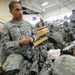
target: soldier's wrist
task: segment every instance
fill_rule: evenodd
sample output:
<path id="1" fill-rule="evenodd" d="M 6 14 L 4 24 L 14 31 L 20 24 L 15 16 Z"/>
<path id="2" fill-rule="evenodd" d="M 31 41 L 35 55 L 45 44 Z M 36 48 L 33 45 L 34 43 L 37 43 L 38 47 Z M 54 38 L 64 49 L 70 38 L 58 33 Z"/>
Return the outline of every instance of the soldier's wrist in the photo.
<path id="1" fill-rule="evenodd" d="M 33 39 L 33 43 L 35 39 L 34 38 L 34 37 L 32 37 Z"/>
<path id="2" fill-rule="evenodd" d="M 19 46 L 21 46 L 21 41 L 19 39 Z"/>
<path id="3" fill-rule="evenodd" d="M 36 39 L 35 36 L 31 37 L 33 38 L 33 43 Z"/>

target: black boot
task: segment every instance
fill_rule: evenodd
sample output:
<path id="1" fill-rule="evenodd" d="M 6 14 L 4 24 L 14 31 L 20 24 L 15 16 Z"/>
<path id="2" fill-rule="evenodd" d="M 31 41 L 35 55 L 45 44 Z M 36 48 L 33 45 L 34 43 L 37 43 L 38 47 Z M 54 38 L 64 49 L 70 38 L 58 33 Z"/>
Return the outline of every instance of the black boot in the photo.
<path id="1" fill-rule="evenodd" d="M 0 75 L 3 75 L 4 71 L 5 72 L 1 67 L 0 69 Z"/>
<path id="2" fill-rule="evenodd" d="M 37 73 L 33 71 L 31 71 L 31 75 L 37 75 Z"/>
<path id="3" fill-rule="evenodd" d="M 20 71 L 17 69 L 13 70 L 11 70 L 4 73 L 3 75 L 14 75 Z"/>

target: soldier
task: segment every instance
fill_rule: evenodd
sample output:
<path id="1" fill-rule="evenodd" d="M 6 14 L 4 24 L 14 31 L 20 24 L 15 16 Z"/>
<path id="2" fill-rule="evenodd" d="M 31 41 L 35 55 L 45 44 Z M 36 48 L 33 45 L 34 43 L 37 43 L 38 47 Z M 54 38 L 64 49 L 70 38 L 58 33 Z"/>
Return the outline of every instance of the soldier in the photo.
<path id="1" fill-rule="evenodd" d="M 3 51 L 6 56 L 7 57 L 5 63 L 4 61 L 3 67 L 2 67 L 5 71 L 4 75 L 14 75 L 19 72 L 19 74 L 17 75 L 23 75 L 22 70 L 23 72 L 23 69 L 28 69 L 30 73 L 32 71 L 33 73 L 33 69 L 34 71 L 37 70 L 33 68 L 35 68 L 35 65 L 38 66 L 36 61 L 36 57 L 34 49 L 32 49 L 32 45 L 33 45 L 32 43 L 38 39 L 38 36 L 36 31 L 32 26 L 31 24 L 26 21 L 22 19 L 23 13 L 22 7 L 19 2 L 15 1 L 13 1 L 9 4 L 9 8 L 10 12 L 11 13 L 13 17 L 11 21 L 10 21 L 5 24 L 3 29 L 4 33 L 1 38 L 1 42 L 3 43 Z M 28 73 L 28 71 L 26 70 L 24 70 L 25 73 Z M 21 72 L 20 71 L 20 64 L 21 66 L 22 67 L 24 68 L 21 68 Z M 20 63 L 24 63 L 24 65 L 23 65 Z M 26 75 L 28 74 L 24 74 Z"/>
<path id="2" fill-rule="evenodd" d="M 75 10 L 72 10 L 72 13 L 70 17 L 70 25 L 73 27 L 75 27 Z"/>
<path id="3" fill-rule="evenodd" d="M 44 22 L 40 17 L 40 20 L 37 24 L 36 22 L 35 28 L 39 28 L 43 26 L 44 26 Z"/>
<path id="4" fill-rule="evenodd" d="M 72 13 L 70 17 L 70 25 L 69 29 L 70 27 L 70 33 L 69 31 L 70 37 L 71 39 L 69 40 L 73 41 L 75 38 L 75 8 L 74 10 L 73 8 Z"/>

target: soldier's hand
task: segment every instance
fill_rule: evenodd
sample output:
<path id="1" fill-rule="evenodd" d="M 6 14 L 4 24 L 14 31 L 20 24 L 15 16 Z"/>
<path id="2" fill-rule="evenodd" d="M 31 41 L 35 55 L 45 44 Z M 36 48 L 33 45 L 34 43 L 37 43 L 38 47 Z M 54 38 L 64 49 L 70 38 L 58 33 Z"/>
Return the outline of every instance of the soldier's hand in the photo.
<path id="1" fill-rule="evenodd" d="M 3 33 L 2 29 L 0 29 L 0 33 Z"/>
<path id="2" fill-rule="evenodd" d="M 31 40 L 29 41 L 32 42 L 35 40 L 31 37 L 27 37 Z"/>
<path id="3" fill-rule="evenodd" d="M 31 42 L 31 39 L 29 38 L 21 38 L 23 39 L 19 40 L 19 44 L 22 45 L 23 45 L 27 44 Z"/>

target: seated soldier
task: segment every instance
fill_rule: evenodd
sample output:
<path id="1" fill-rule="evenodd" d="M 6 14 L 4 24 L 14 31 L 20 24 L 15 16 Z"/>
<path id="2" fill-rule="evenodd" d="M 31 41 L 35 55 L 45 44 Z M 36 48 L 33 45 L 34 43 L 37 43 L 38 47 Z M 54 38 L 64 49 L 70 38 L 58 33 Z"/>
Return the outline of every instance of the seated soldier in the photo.
<path id="1" fill-rule="evenodd" d="M 44 26 L 44 22 L 40 17 L 40 21 L 39 22 L 35 24 L 35 28 L 39 28 L 43 26 Z"/>
<path id="2" fill-rule="evenodd" d="M 22 7 L 20 3 L 16 1 L 12 1 L 9 5 L 9 9 L 11 14 L 12 14 L 13 17 L 11 21 L 10 21 L 5 24 L 3 29 L 4 33 L 1 38 L 1 42 L 3 43 L 3 51 L 7 58 L 3 65 L 3 67 L 2 67 L 5 72 L 4 75 L 14 75 L 19 72 L 19 74 L 17 75 L 26 75 L 26 73 L 30 72 L 34 70 L 37 70 L 35 69 L 34 68 L 35 65 L 38 66 L 36 60 L 37 62 L 36 57 L 36 55 L 34 49 L 32 49 L 33 43 L 35 41 L 39 38 L 38 37 L 36 30 L 32 27 L 32 25 L 26 21 L 22 19 L 23 15 L 23 12 Z M 23 62 L 24 64 L 22 66 L 23 68 L 20 67 L 20 66 Z M 24 72 L 25 74 L 23 74 Z"/>

